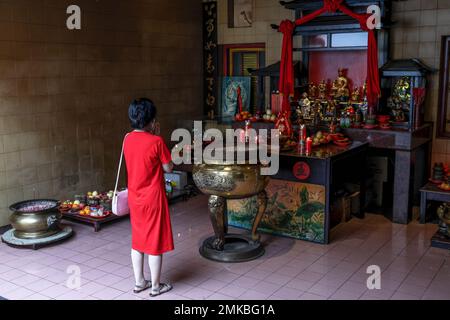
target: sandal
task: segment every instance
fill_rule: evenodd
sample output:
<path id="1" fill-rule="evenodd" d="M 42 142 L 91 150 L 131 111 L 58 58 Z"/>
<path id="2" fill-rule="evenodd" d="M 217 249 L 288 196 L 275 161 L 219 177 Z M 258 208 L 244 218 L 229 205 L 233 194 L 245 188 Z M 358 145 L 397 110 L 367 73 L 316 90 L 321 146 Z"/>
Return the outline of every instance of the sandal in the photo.
<path id="1" fill-rule="evenodd" d="M 172 285 L 164 283 L 161 283 L 158 289 L 154 290 L 153 288 L 150 294 L 150 297 L 155 297 L 164 293 L 168 292 L 173 289 Z"/>
<path id="2" fill-rule="evenodd" d="M 136 285 L 134 291 L 133 289 L 133 293 L 137 294 L 138 293 L 142 292 L 152 287 L 151 281 L 147 280 L 145 280 L 144 284 L 142 286 Z"/>

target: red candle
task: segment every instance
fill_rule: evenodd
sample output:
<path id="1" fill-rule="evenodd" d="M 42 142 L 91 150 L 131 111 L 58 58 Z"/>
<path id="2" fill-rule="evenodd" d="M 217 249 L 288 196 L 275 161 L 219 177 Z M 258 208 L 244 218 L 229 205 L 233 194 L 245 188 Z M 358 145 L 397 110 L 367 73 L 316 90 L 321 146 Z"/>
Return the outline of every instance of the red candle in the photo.
<path id="1" fill-rule="evenodd" d="M 239 113 L 240 115 L 243 111 L 243 106 L 242 95 L 241 88 L 242 87 L 238 86 L 237 91 L 237 102 Z"/>
<path id="2" fill-rule="evenodd" d="M 309 136 L 306 140 L 306 155 L 310 155 L 312 151 L 312 142 L 313 142 L 311 138 Z"/>

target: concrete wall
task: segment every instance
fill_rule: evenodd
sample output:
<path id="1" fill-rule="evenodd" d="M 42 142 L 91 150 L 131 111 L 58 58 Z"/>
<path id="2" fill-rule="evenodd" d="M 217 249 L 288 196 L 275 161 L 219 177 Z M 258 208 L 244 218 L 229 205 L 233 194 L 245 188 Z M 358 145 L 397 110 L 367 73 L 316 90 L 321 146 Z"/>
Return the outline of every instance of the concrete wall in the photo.
<path id="1" fill-rule="evenodd" d="M 151 97 L 157 105 L 163 134 L 167 137 L 179 119 L 192 118 L 202 113 L 202 61 L 201 0 L 195 0 L 95 0 L 0 0 L 0 226 L 8 223 L 8 206 L 14 202 L 37 197 L 64 199 L 80 192 L 112 189 L 123 135 L 128 129 L 127 108 L 132 99 L 143 96 Z M 82 31 L 69 31 L 66 27 L 66 7 L 71 4 L 80 5 L 82 12 Z"/>

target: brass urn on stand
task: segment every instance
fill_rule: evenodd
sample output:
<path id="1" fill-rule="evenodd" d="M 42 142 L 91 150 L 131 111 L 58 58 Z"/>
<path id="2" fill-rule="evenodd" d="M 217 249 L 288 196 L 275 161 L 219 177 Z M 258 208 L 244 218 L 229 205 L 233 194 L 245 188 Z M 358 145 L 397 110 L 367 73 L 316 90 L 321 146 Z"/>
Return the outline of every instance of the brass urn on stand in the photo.
<path id="1" fill-rule="evenodd" d="M 444 203 L 438 207 L 437 211 L 437 215 L 439 219 L 439 223 L 438 224 L 439 228 L 437 232 L 432 236 L 431 241 L 431 247 L 439 248 L 444 249 L 450 250 L 450 203 Z"/>
<path id="2" fill-rule="evenodd" d="M 439 232 L 443 235 L 450 239 L 450 204 L 446 203 L 443 203 L 437 210 L 437 214 L 440 220 L 439 227 Z"/>
<path id="3" fill-rule="evenodd" d="M 211 260 L 223 262 L 242 262 L 256 259 L 264 254 L 264 249 L 260 241 L 260 236 L 257 232 L 257 229 L 266 209 L 267 201 L 267 196 L 265 189 L 269 181 L 269 177 L 261 174 L 261 165 L 257 164 L 236 164 L 232 163 L 208 161 L 208 164 L 200 164 L 194 165 L 193 172 L 193 178 L 196 185 L 203 193 L 209 195 L 208 205 L 210 213 L 210 217 L 215 235 L 206 239 L 200 249 L 200 254 L 204 257 Z M 228 234 L 227 203 L 227 199 L 240 199 L 249 198 L 253 196 L 257 196 L 258 210 L 254 220 L 250 235 L 242 234 Z"/>
<path id="4" fill-rule="evenodd" d="M 13 247 L 37 249 L 44 246 L 67 239 L 74 233 L 70 226 L 61 226 L 62 215 L 59 210 L 59 201 L 50 199 L 37 199 L 35 200 L 29 200 L 16 203 L 10 206 L 10 210 L 14 212 L 10 217 L 10 221 L 13 228 L 3 234 L 1 238 L 3 242 Z"/>

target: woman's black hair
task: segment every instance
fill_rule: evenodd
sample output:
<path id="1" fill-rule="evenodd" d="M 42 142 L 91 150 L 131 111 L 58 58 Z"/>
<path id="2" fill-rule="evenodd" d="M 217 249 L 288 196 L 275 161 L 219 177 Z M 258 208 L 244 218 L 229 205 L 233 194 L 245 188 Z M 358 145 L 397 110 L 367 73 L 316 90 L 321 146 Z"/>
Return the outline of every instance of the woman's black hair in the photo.
<path id="1" fill-rule="evenodd" d="M 128 114 L 132 129 L 138 129 L 143 130 L 149 123 L 155 119 L 156 115 L 156 108 L 154 104 L 150 99 L 146 98 L 142 98 L 133 101 L 129 107 Z"/>

